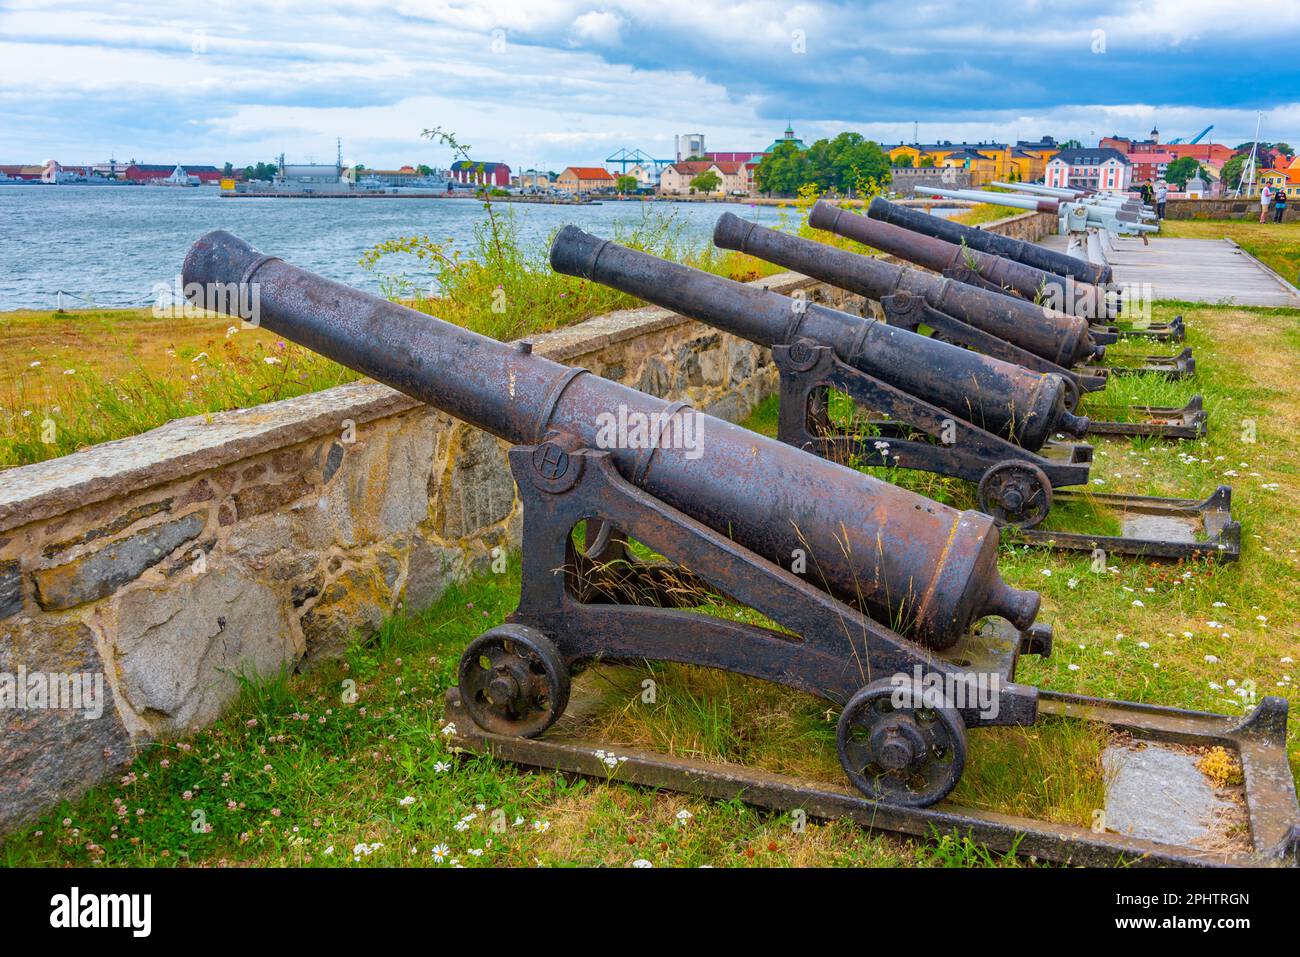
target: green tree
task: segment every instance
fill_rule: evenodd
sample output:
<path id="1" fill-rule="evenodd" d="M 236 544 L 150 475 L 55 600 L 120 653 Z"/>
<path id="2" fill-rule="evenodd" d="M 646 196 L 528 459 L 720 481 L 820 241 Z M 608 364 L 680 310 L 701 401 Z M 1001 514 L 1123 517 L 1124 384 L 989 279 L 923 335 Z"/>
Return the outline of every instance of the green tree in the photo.
<path id="1" fill-rule="evenodd" d="M 919 168 L 935 168 L 935 160 L 933 156 L 927 155 L 920 158 Z"/>
<path id="2" fill-rule="evenodd" d="M 1187 181 L 1200 173 L 1200 163 L 1192 157 L 1187 156 L 1179 158 L 1168 164 L 1164 177 L 1167 182 L 1176 185 L 1180 191 L 1185 187 Z"/>
<path id="3" fill-rule="evenodd" d="M 419 164 L 416 169 L 418 174 L 421 176 L 430 176 L 433 172 L 432 168 L 425 164 Z"/>
<path id="4" fill-rule="evenodd" d="M 635 176 L 628 174 L 617 176 L 616 182 L 617 192 L 625 194 L 635 192 L 639 184 Z"/>
<path id="5" fill-rule="evenodd" d="M 1220 175 L 1222 184 L 1228 189 L 1235 189 L 1241 182 L 1245 169 L 1246 156 L 1239 154 L 1230 158 L 1222 167 Z"/>
<path id="6" fill-rule="evenodd" d="M 1287 142 L 1278 142 L 1274 144 L 1274 148 L 1288 157 L 1294 157 L 1295 153 L 1294 149 Z"/>
<path id="7" fill-rule="evenodd" d="M 1076 139 L 1069 139 L 1059 145 L 1061 149 L 1078 149 L 1082 148 L 1082 143 Z"/>
<path id="8" fill-rule="evenodd" d="M 913 157 L 909 154 L 904 154 L 895 161 L 893 161 L 893 166 L 900 168 L 912 168 L 914 165 Z"/>
<path id="9" fill-rule="evenodd" d="M 711 193 L 716 191 L 722 186 L 722 180 L 718 173 L 711 169 L 702 172 L 693 178 L 690 183 L 692 190 L 703 193 Z"/>
<path id="10" fill-rule="evenodd" d="M 232 177 L 234 173 L 233 164 L 228 161 L 224 165 L 222 175 L 226 178 Z"/>
<path id="11" fill-rule="evenodd" d="M 804 181 L 801 177 L 801 163 L 802 151 L 792 142 L 786 141 L 778 144 L 772 152 L 764 155 L 755 172 L 755 184 L 760 191 L 767 194 L 786 195 L 793 195 Z"/>
<path id="12" fill-rule="evenodd" d="M 250 180 L 257 180 L 272 181 L 279 171 L 279 166 L 275 163 L 264 163 L 260 162 L 253 166 L 249 166 L 245 167 L 244 172 L 245 179 Z"/>

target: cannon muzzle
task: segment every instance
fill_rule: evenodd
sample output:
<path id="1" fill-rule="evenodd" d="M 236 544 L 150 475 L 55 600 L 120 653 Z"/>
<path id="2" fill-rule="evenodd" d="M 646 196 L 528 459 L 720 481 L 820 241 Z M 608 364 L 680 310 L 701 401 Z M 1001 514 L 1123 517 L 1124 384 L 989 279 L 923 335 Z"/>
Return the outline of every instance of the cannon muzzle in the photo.
<path id="1" fill-rule="evenodd" d="M 187 255 L 183 271 L 186 293 L 196 305 L 242 317 L 508 441 L 521 444 L 561 441 L 608 452 L 611 464 L 626 481 L 783 569 L 800 552 L 818 572 L 818 587 L 914 639 L 935 648 L 949 647 L 982 616 L 1001 615 L 1023 630 L 1037 616 L 1038 594 L 1008 587 L 997 572 L 998 529 L 987 515 L 954 509 L 721 420 L 564 365 L 316 275 L 261 253 L 227 232 L 217 231 L 198 239 Z M 641 443 L 611 440 L 610 417 L 662 423 L 682 414 L 692 414 L 697 441 Z M 608 254 L 592 243 L 573 244 L 580 263 Z M 256 302 L 254 316 L 239 313 L 239 303 Z"/>

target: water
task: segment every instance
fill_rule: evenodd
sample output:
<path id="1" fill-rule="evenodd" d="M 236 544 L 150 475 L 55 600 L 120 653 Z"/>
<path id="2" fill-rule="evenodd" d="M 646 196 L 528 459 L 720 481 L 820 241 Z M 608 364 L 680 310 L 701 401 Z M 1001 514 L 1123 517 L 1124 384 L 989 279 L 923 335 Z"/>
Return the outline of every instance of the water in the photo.
<path id="1" fill-rule="evenodd" d="M 0 186 L 0 310 L 54 308 L 59 289 L 104 307 L 152 303 L 157 285 L 173 286 L 189 246 L 207 230 L 227 229 L 260 249 L 329 278 L 378 293 L 377 278 L 357 265 L 361 254 L 382 240 L 420 233 L 467 248 L 474 228 L 486 215 L 479 201 L 438 199 L 304 199 L 224 198 L 211 189 L 65 186 Z M 514 212 L 524 244 L 543 244 L 554 230 L 570 222 L 599 235 L 612 235 L 615 222 L 635 223 L 647 205 L 660 214 L 670 212 L 683 223 L 685 240 L 707 244 L 715 221 L 725 210 L 775 227 L 782 209 L 745 204 L 609 202 L 591 206 L 501 204 L 496 209 Z M 67 299 L 68 308 L 85 306 L 82 301 Z"/>

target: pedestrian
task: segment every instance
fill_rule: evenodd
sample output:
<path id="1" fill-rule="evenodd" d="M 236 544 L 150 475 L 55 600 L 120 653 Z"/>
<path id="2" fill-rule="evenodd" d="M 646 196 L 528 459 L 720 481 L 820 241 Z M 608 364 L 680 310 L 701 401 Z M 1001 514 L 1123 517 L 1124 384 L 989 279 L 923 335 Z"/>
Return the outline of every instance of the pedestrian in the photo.
<path id="1" fill-rule="evenodd" d="M 1266 222 L 1266 218 L 1270 210 L 1272 199 L 1272 189 L 1266 184 L 1261 188 L 1260 197 L 1261 210 L 1259 221 L 1262 225 Z"/>
<path id="2" fill-rule="evenodd" d="M 1144 205 L 1154 208 L 1154 196 L 1151 181 L 1146 181 L 1140 188 L 1140 194 Z"/>
<path id="3" fill-rule="evenodd" d="M 1279 224 L 1283 222 L 1284 215 L 1287 207 L 1287 191 L 1285 187 L 1280 186 L 1274 190 L 1273 209 L 1274 207 L 1274 222 Z"/>
<path id="4" fill-rule="evenodd" d="M 1162 221 L 1165 217 L 1166 205 L 1168 188 L 1165 181 L 1162 179 L 1158 181 L 1155 192 L 1157 218 Z"/>

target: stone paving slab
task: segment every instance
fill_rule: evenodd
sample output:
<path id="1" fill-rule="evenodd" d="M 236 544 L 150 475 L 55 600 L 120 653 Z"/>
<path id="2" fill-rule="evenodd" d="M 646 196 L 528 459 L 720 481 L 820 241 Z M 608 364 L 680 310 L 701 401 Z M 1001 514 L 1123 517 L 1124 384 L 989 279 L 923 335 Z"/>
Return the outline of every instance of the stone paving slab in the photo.
<path id="1" fill-rule="evenodd" d="M 1217 791 L 1196 765 L 1199 755 L 1152 744 L 1137 745 L 1111 745 L 1102 753 L 1102 762 L 1107 781 L 1105 819 L 1107 830 L 1128 836 L 1168 844 L 1203 846 L 1225 840 L 1227 828 L 1241 816 L 1238 807 Z"/>

